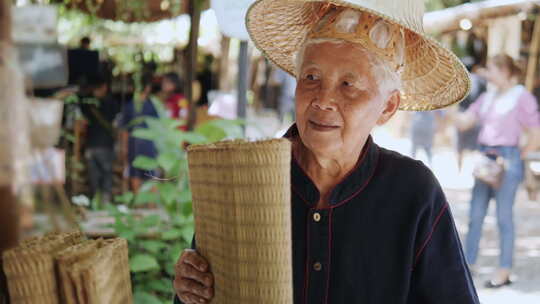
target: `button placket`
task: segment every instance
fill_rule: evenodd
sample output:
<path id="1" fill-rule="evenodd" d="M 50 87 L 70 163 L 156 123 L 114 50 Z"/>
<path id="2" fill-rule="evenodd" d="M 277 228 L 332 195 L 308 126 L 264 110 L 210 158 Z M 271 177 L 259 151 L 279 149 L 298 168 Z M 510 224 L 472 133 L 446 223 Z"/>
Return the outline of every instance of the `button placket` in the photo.
<path id="1" fill-rule="evenodd" d="M 323 299 L 325 295 L 327 281 L 326 266 L 327 265 L 329 256 L 328 251 L 329 227 L 327 222 L 328 220 L 328 209 L 311 209 L 308 215 L 309 235 L 309 254 L 307 258 L 308 276 L 308 283 L 306 293 L 307 299 L 307 303 L 316 303 L 317 299 Z"/>

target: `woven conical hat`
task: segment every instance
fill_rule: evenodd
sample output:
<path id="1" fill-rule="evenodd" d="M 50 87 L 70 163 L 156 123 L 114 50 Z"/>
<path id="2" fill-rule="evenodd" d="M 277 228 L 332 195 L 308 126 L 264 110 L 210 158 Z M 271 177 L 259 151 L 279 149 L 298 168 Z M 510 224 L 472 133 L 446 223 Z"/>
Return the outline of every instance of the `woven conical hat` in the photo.
<path id="1" fill-rule="evenodd" d="M 295 77 L 295 57 L 307 35 L 317 23 L 321 17 L 319 13 L 324 6 L 331 4 L 340 7 L 352 8 L 381 18 L 387 22 L 400 26 L 404 29 L 405 46 L 405 54 L 404 63 L 401 74 L 402 84 L 400 109 L 418 111 L 439 109 L 459 102 L 467 96 L 470 90 L 470 79 L 467 71 L 461 62 L 452 52 L 424 33 L 423 24 L 424 5 L 422 0 L 357 0 L 341 1 L 337 0 L 325 1 L 301 0 L 258 0 L 251 5 L 246 16 L 246 25 L 251 38 L 257 47 L 268 59 Z"/>

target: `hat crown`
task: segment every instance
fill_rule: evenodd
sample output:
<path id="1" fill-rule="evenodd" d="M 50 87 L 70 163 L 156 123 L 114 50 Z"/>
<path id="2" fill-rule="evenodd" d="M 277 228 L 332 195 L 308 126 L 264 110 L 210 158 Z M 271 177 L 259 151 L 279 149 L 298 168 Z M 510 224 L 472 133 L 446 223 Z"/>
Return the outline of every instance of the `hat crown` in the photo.
<path id="1" fill-rule="evenodd" d="M 424 0 L 346 0 L 345 2 L 372 10 L 390 17 L 409 27 L 418 32 L 424 32 L 423 27 L 423 17 L 425 9 L 424 4 Z"/>

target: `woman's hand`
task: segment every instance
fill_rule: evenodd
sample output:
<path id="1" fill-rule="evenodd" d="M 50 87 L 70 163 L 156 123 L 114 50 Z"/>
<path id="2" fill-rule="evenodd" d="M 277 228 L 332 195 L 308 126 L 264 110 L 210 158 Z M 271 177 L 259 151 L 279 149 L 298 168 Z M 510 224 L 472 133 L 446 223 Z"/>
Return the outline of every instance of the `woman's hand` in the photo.
<path id="1" fill-rule="evenodd" d="M 214 279 L 212 274 L 209 270 L 209 265 L 207 261 L 193 249 L 185 249 L 175 266 L 176 276 L 175 274 L 174 286 L 176 293 L 179 298 L 184 304 L 207 303 L 214 297 Z"/>

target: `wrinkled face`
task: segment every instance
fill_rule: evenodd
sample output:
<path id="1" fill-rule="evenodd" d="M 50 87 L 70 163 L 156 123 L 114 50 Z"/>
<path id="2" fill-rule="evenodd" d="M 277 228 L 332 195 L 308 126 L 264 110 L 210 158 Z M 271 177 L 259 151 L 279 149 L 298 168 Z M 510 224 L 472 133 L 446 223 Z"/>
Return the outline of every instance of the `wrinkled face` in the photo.
<path id="1" fill-rule="evenodd" d="M 387 101 L 391 93 L 385 92 L 381 94 L 375 78 L 368 54 L 357 46 L 350 43 L 339 44 L 327 42 L 316 44 L 311 44 L 306 47 L 302 64 L 300 68 L 296 93 L 296 99 L 297 125 L 301 139 L 305 146 L 316 154 L 332 154 L 353 151 L 361 147 L 374 126 L 386 122 L 393 114 L 399 104 L 399 97 L 397 97 L 397 106 L 388 113 Z"/>

